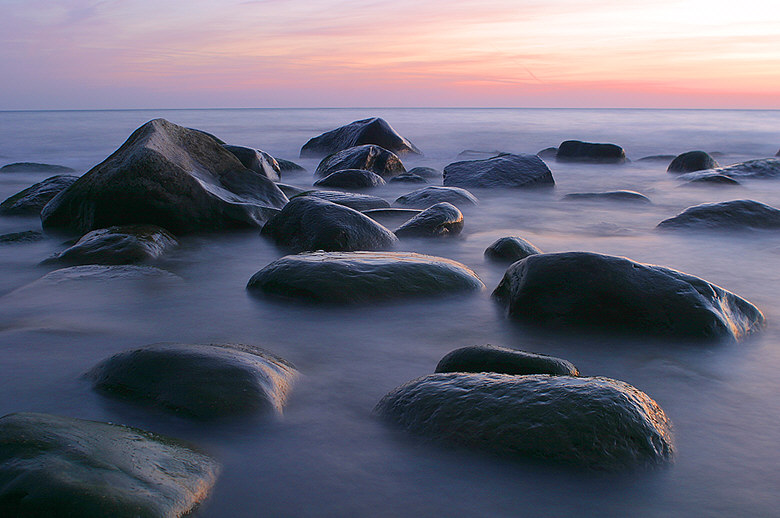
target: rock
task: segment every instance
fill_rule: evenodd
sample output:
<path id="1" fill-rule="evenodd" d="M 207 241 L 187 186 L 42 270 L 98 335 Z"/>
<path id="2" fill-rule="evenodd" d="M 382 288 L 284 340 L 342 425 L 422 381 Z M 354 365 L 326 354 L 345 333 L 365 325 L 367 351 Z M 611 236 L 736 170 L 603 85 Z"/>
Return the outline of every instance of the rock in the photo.
<path id="1" fill-rule="evenodd" d="M 389 182 L 404 183 L 428 183 L 424 177 L 415 174 L 406 173 L 396 176 L 392 177 Z"/>
<path id="2" fill-rule="evenodd" d="M 421 167 L 415 167 L 409 170 L 407 174 L 420 176 L 424 178 L 442 178 L 442 173 L 433 168 L 429 167 L 419 166 Z"/>
<path id="3" fill-rule="evenodd" d="M 511 265 L 492 295 L 506 308 L 508 317 L 522 322 L 553 329 L 566 328 L 592 329 L 606 332 L 694 339 L 741 338 L 760 329 L 765 319 L 755 306 L 734 294 L 704 280 L 672 269 L 638 263 L 625 258 L 584 252 L 568 252 L 532 255 Z"/>
<path id="4" fill-rule="evenodd" d="M 667 172 L 674 173 L 685 173 L 703 170 L 718 168 L 719 166 L 718 162 L 707 153 L 703 151 L 690 151 L 676 156 L 668 166 Z"/>
<path id="5" fill-rule="evenodd" d="M 83 518 L 176 518 L 186 514 L 206 498 L 218 476 L 219 466 L 213 459 L 174 439 L 126 426 L 34 413 L 8 414 L 0 420 L 0 513 L 8 518 L 78 517 Z"/>
<path id="6" fill-rule="evenodd" d="M 583 200 L 606 201 L 613 201 L 639 203 L 651 203 L 650 199 L 638 192 L 625 190 L 620 190 L 618 191 L 596 192 L 571 193 L 564 196 L 563 199 L 568 200 Z"/>
<path id="7" fill-rule="evenodd" d="M 322 134 L 309 140 L 301 149 L 300 157 L 318 157 L 323 156 L 357 146 L 373 144 L 397 154 L 422 154 L 416 146 L 396 132 L 384 119 L 375 117 L 356 121 Z"/>
<path id="8" fill-rule="evenodd" d="M 242 164 L 246 168 L 264 176 L 270 180 L 277 182 L 281 180 L 281 169 L 276 159 L 264 151 L 240 146 L 224 145 L 223 147 L 234 155 Z"/>
<path id="9" fill-rule="evenodd" d="M 605 163 L 622 164 L 626 162 L 626 156 L 624 150 L 620 147 L 614 144 L 591 143 L 574 140 L 569 140 L 560 144 L 556 156 L 556 160 L 562 162 L 576 162 Z"/>
<path id="10" fill-rule="evenodd" d="M 246 287 L 251 291 L 267 295 L 313 302 L 336 304 L 371 304 L 394 299 L 429 296 L 440 296 L 469 291 L 480 291 L 485 287 L 475 273 L 465 266 L 449 259 L 404 252 L 359 252 L 329 253 L 319 252 L 284 257 L 268 265 L 253 276 Z"/>
<path id="11" fill-rule="evenodd" d="M 363 146 L 352 147 L 325 157 L 319 164 L 315 172 L 315 176 L 326 176 L 336 171 L 348 169 L 359 169 L 371 171 L 386 179 L 405 172 L 405 168 L 399 158 L 391 152 L 381 147 L 374 145 L 361 145 Z"/>
<path id="12" fill-rule="evenodd" d="M 395 200 L 395 204 L 405 207 L 414 208 L 425 209 L 438 203 L 447 202 L 461 208 L 478 205 L 478 199 L 468 191 L 464 189 L 456 187 L 428 186 L 404 195 Z"/>
<path id="13" fill-rule="evenodd" d="M 538 156 L 543 159 L 546 158 L 551 159 L 556 157 L 558 152 L 558 148 L 556 147 L 548 147 L 538 152 L 537 155 Z"/>
<path id="14" fill-rule="evenodd" d="M 441 442 L 452 443 L 489 450 L 504 456 L 536 458 L 595 469 L 618 470 L 667 463 L 674 456 L 671 423 L 657 403 L 644 393 L 623 382 L 605 378 L 584 378 L 564 376 L 455 373 L 440 373 L 418 378 L 389 392 L 375 407 L 375 413 L 411 432 Z"/>
<path id="15" fill-rule="evenodd" d="M 484 256 L 489 259 L 498 262 L 512 263 L 534 254 L 540 254 L 543 252 L 532 244 L 524 239 L 514 236 L 500 238 L 489 246 L 484 252 Z"/>
<path id="16" fill-rule="evenodd" d="M 636 162 L 664 162 L 668 163 L 675 159 L 675 155 L 659 154 L 661 155 L 652 155 L 640 158 Z"/>
<path id="17" fill-rule="evenodd" d="M 20 162 L 5 165 L 0 168 L 0 173 L 28 172 L 37 173 L 64 174 L 73 173 L 77 171 L 69 167 L 58 165 L 40 163 L 26 162 Z"/>
<path id="18" fill-rule="evenodd" d="M 289 198 L 302 194 L 309 192 L 309 190 L 281 183 L 276 183 L 277 187 Z"/>
<path id="19" fill-rule="evenodd" d="M 747 161 L 716 169 L 712 172 L 730 177 L 737 180 L 744 179 L 767 179 L 780 177 L 780 159 L 770 158 Z"/>
<path id="20" fill-rule="evenodd" d="M 452 204 L 446 202 L 442 202 L 434 205 L 426 209 L 394 231 L 397 237 L 448 237 L 458 235 L 462 231 L 464 224 L 463 216 L 460 210 Z"/>
<path id="21" fill-rule="evenodd" d="M 20 232 L 9 233 L 0 235 L 0 244 L 25 243 L 40 241 L 45 238 L 41 232 L 29 230 Z"/>
<path id="22" fill-rule="evenodd" d="M 164 229 L 151 225 L 128 225 L 96 230 L 86 234 L 74 245 L 46 260 L 45 263 L 57 263 L 69 265 L 87 265 L 91 264 L 112 265 L 130 264 L 153 260 L 157 259 L 174 247 L 178 246 L 177 239 Z"/>
<path id="23" fill-rule="evenodd" d="M 286 196 L 267 178 L 245 168 L 234 155 L 203 133 L 178 126 L 162 119 L 155 119 L 138 128 L 119 149 L 50 201 L 41 213 L 44 228 L 60 228 L 83 233 L 95 229 L 128 224 L 155 224 L 175 233 L 218 230 L 228 228 L 260 226 L 288 201 Z"/>
<path id="24" fill-rule="evenodd" d="M 720 174 L 709 174 L 695 178 L 683 185 L 699 185 L 703 184 L 712 185 L 728 185 L 730 186 L 741 185 L 741 183 L 727 176 Z"/>
<path id="25" fill-rule="evenodd" d="M 315 186 L 359 189 L 364 188 L 372 188 L 384 185 L 386 183 L 382 177 L 370 171 L 357 169 L 348 169 L 346 170 L 336 171 L 319 180 L 314 183 Z"/>
<path id="26" fill-rule="evenodd" d="M 379 209 L 370 209 L 361 212 L 372 219 L 387 227 L 397 226 L 404 223 L 423 211 L 416 209 L 390 208 L 381 208 Z"/>
<path id="27" fill-rule="evenodd" d="M 468 372 L 473 373 L 488 372 L 518 375 L 541 374 L 568 376 L 579 376 L 579 371 L 573 364 L 566 360 L 550 356 L 490 345 L 483 346 L 470 346 L 457 349 L 444 356 L 439 362 L 435 370 L 436 373 L 457 372 Z"/>
<path id="28" fill-rule="evenodd" d="M 766 229 L 780 229 L 780 210 L 765 204 L 751 200 L 734 200 L 725 202 L 703 204 L 687 208 L 683 212 L 672 218 L 663 221 L 656 226 L 661 229 L 676 229 L 723 230 Z"/>
<path id="29" fill-rule="evenodd" d="M 775 156 L 778 157 L 780 157 L 780 151 L 779 149 Z"/>
<path id="30" fill-rule="evenodd" d="M 390 203 L 379 197 L 361 194 L 336 191 L 306 191 L 294 197 L 303 196 L 308 196 L 318 198 L 361 211 L 373 209 L 390 208 Z"/>
<path id="31" fill-rule="evenodd" d="M 285 159 L 275 158 L 278 164 L 281 172 L 292 172 L 305 171 L 306 169 L 298 164 L 294 162 Z"/>
<path id="32" fill-rule="evenodd" d="M 452 163 L 446 166 L 443 173 L 443 185 L 448 186 L 470 188 L 493 187 L 526 187 L 551 186 L 555 183 L 551 172 L 544 162 L 536 155 L 522 154 L 502 154 L 498 156 L 482 160 L 464 161 Z"/>
<path id="33" fill-rule="evenodd" d="M 460 158 L 479 157 L 484 158 L 488 158 L 503 154 L 503 152 L 498 150 L 481 150 L 467 149 L 458 153 L 457 157 Z"/>
<path id="34" fill-rule="evenodd" d="M 125 399 L 151 402 L 166 409 L 197 418 L 207 419 L 260 412 L 281 414 L 297 372 L 292 364 L 255 346 L 235 344 L 196 344 L 158 343 L 119 353 L 103 361 L 86 373 L 86 377 L 93 381 L 95 390 Z"/>
<path id="35" fill-rule="evenodd" d="M 74 183 L 79 177 L 72 175 L 57 175 L 35 184 L 8 198 L 0 204 L 0 214 L 5 215 L 39 215 L 44 206 L 57 194 Z"/>
<path id="36" fill-rule="evenodd" d="M 397 240 L 396 236 L 388 229 L 354 209 L 310 196 L 299 196 L 292 199 L 277 215 L 270 219 L 260 233 L 273 239 L 275 243 L 293 253 L 322 250 L 331 251 L 384 250 L 394 247 Z"/>

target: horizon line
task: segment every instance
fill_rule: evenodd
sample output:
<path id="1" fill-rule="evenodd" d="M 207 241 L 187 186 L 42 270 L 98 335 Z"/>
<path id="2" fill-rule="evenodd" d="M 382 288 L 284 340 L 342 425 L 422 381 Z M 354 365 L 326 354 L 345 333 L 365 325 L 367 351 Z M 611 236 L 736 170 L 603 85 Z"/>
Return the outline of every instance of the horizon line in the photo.
<path id="1" fill-rule="evenodd" d="M 343 107 L 333 106 L 331 107 L 218 107 L 196 108 L 165 108 L 161 107 L 149 108 L 55 108 L 31 109 L 27 108 L 17 109 L 0 109 L 0 113 L 61 112 L 128 112 L 151 111 L 216 111 L 267 110 L 626 110 L 689 111 L 780 111 L 780 108 L 704 108 L 656 107 L 531 107 L 509 106 L 500 107 L 460 106 L 435 107 L 417 106 L 408 107 L 400 106 L 377 106 Z"/>

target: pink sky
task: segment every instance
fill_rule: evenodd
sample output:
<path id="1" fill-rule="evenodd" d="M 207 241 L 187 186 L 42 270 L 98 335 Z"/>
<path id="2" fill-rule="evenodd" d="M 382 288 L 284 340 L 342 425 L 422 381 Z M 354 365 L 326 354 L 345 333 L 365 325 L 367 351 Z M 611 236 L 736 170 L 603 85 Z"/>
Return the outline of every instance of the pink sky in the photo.
<path id="1" fill-rule="evenodd" d="M 780 108 L 780 2 L 747 0 L 578 1 L 574 0 L 397 0 L 393 1 L 359 0 L 151 1 L 2 0 L 0 62 L 5 80 L 0 83 L 0 109 L 419 106 Z"/>

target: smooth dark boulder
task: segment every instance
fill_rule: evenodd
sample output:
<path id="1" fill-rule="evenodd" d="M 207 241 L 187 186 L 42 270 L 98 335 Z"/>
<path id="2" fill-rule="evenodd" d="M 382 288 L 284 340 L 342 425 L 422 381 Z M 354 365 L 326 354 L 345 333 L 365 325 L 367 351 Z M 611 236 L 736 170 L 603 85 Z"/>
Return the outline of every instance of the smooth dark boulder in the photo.
<path id="1" fill-rule="evenodd" d="M 273 239 L 275 243 L 292 253 L 321 250 L 330 251 L 386 250 L 393 247 L 397 241 L 395 235 L 388 229 L 354 209 L 310 196 L 299 196 L 294 198 L 275 216 L 266 223 L 260 233 Z"/>
<path id="2" fill-rule="evenodd" d="M 276 158 L 277 163 L 279 166 L 281 172 L 294 172 L 305 171 L 306 169 L 298 164 L 294 162 L 284 159 Z"/>
<path id="3" fill-rule="evenodd" d="M 46 179 L 27 188 L 8 198 L 0 204 L 0 214 L 5 215 L 39 215 L 44 206 L 57 194 L 71 185 L 79 178 L 73 175 L 58 175 Z"/>
<path id="4" fill-rule="evenodd" d="M 605 201 L 629 202 L 634 203 L 642 203 L 646 204 L 652 202 L 649 198 L 642 194 L 634 191 L 622 190 L 617 191 L 571 193 L 563 197 L 564 200 L 582 200 Z"/>
<path id="5" fill-rule="evenodd" d="M 167 410 L 197 418 L 208 419 L 254 413 L 272 413 L 281 414 L 297 372 L 292 364 L 256 346 L 239 344 L 200 344 L 158 343 L 119 353 L 101 362 L 84 375 L 93 382 L 95 389 L 103 393 L 124 399 L 150 402 Z"/>
<path id="6" fill-rule="evenodd" d="M 240 146 L 228 145 L 222 146 L 239 159 L 244 167 L 264 176 L 273 181 L 277 182 L 281 180 L 281 169 L 276 159 L 264 151 Z"/>
<path id="7" fill-rule="evenodd" d="M 370 171 L 358 169 L 345 169 L 347 170 L 336 171 L 321 179 L 315 182 L 314 185 L 322 187 L 351 188 L 359 189 L 368 188 L 373 188 L 387 184 L 382 177 Z"/>
<path id="8" fill-rule="evenodd" d="M 395 204 L 403 207 L 425 209 L 438 203 L 447 202 L 452 204 L 461 209 L 477 205 L 479 202 L 475 196 L 465 189 L 455 187 L 433 186 L 428 186 L 404 195 L 395 200 Z"/>
<path id="9" fill-rule="evenodd" d="M 658 404 L 647 395 L 629 384 L 614 379 L 543 375 L 514 375 L 491 373 L 438 373 L 419 378 L 390 391 L 375 407 L 375 413 L 411 432 L 439 442 L 462 445 L 495 452 L 503 456 L 532 458 L 594 469 L 617 470 L 665 464 L 672 459 L 674 450 L 670 421 Z"/>
<path id="10" fill-rule="evenodd" d="M 614 144 L 602 143 L 592 143 L 573 140 L 561 142 L 556 155 L 556 160 L 562 162 L 608 163 L 617 164 L 622 164 L 626 162 L 626 156 L 624 151 L 621 147 Z"/>
<path id="11" fill-rule="evenodd" d="M 64 174 L 73 173 L 77 170 L 65 166 L 41 163 L 27 162 L 21 162 L 17 163 L 7 164 L 0 168 L 0 173 L 28 172 L 35 173 Z"/>
<path id="12" fill-rule="evenodd" d="M 377 209 L 371 209 L 362 211 L 362 213 L 387 227 L 396 227 L 408 221 L 415 216 L 421 213 L 422 211 L 418 209 L 390 208 L 381 208 Z"/>
<path id="13" fill-rule="evenodd" d="M 328 201 L 360 211 L 375 209 L 389 208 L 391 204 L 382 198 L 374 196 L 356 193 L 336 191 L 305 191 L 299 195 L 293 197 L 304 196 L 309 196 Z"/>
<path id="14" fill-rule="evenodd" d="M 245 227 L 258 227 L 287 202 L 287 198 L 271 180 L 245 168 L 235 156 L 205 134 L 176 125 L 162 119 L 154 119 L 136 130 L 122 146 L 103 162 L 94 167 L 68 188 L 53 198 L 41 213 L 44 228 L 55 228 L 84 233 L 95 229 L 128 224 L 155 224 L 177 234 Z"/>
<path id="15" fill-rule="evenodd" d="M 551 159 L 556 157 L 558 152 L 558 147 L 549 147 L 539 151 L 536 155 L 543 159 L 547 158 Z"/>
<path id="16" fill-rule="evenodd" d="M 488 159 L 454 162 L 445 167 L 443 173 L 443 185 L 467 188 L 481 188 L 504 187 L 521 188 L 544 186 L 551 186 L 555 183 L 551 172 L 544 162 L 537 155 L 523 154 L 502 154 Z"/>
<path id="17" fill-rule="evenodd" d="M 449 237 L 458 235 L 462 231 L 464 224 L 463 215 L 459 209 L 451 204 L 446 202 L 442 202 L 434 205 L 426 209 L 398 228 L 395 232 L 396 236 L 401 237 Z"/>
<path id="18" fill-rule="evenodd" d="M 322 134 L 309 140 L 301 149 L 300 157 L 318 157 L 341 151 L 352 147 L 373 144 L 397 154 L 421 154 L 420 150 L 411 142 L 396 132 L 384 119 L 375 117 L 353 122 Z"/>
<path id="19" fill-rule="evenodd" d="M 474 272 L 462 264 L 443 258 L 403 252 L 354 252 L 332 253 L 319 252 L 286 256 L 270 264 L 252 276 L 247 286 L 248 290 L 270 296 L 313 302 L 333 304 L 368 304 L 402 298 L 441 296 L 484 289 L 484 285 Z"/>
<path id="20" fill-rule="evenodd" d="M 712 185 L 735 186 L 741 185 L 740 182 L 722 174 L 708 174 L 693 179 L 683 185 Z"/>
<path id="21" fill-rule="evenodd" d="M 518 375 L 544 374 L 566 376 L 579 376 L 579 371 L 572 363 L 566 360 L 550 356 L 490 345 L 471 346 L 460 348 L 450 352 L 441 359 L 435 369 L 435 373 L 458 372 L 467 372 L 474 373 L 487 372 Z"/>
<path id="22" fill-rule="evenodd" d="M 315 176 L 326 176 L 336 171 L 348 169 L 358 169 L 371 171 L 386 179 L 406 172 L 401 160 L 393 153 L 381 147 L 374 145 L 361 145 L 363 146 L 352 147 L 325 157 L 319 164 L 314 172 Z"/>
<path id="23" fill-rule="evenodd" d="M 484 253 L 485 257 L 496 262 L 513 263 L 531 255 L 543 253 L 542 251 L 526 240 L 515 236 L 509 236 L 500 238 L 489 246 Z"/>
<path id="24" fill-rule="evenodd" d="M 179 244 L 176 238 L 164 229 L 151 225 L 128 225 L 96 230 L 88 233 L 78 240 L 74 245 L 44 261 L 46 263 L 56 263 L 75 266 L 92 264 L 111 265 L 133 264 L 157 259 Z"/>
<path id="25" fill-rule="evenodd" d="M 511 265 L 492 295 L 505 307 L 509 317 L 527 324 L 553 329 L 578 328 L 626 334 L 694 339 L 741 338 L 760 329 L 764 323 L 764 316 L 754 305 L 729 291 L 696 277 L 663 267 L 638 263 L 625 258 L 584 252 L 568 252 L 532 255 Z"/>
<path id="26" fill-rule="evenodd" d="M 15 413 L 0 418 L 0 515 L 6 518 L 42 518 L 65 517 L 92 518 L 177 518 L 186 514 L 206 498 L 218 476 L 220 466 L 210 457 L 177 440 L 127 426 L 35 413 Z"/>
<path id="27" fill-rule="evenodd" d="M 780 229 L 780 210 L 765 204 L 751 200 L 734 200 L 725 202 L 703 204 L 687 208 L 683 212 L 672 218 L 665 220 L 658 224 L 658 228 L 663 229 L 729 230 L 760 229 Z"/>
<path id="28" fill-rule="evenodd" d="M 390 179 L 390 182 L 397 183 L 417 183 L 421 184 L 424 183 L 428 183 L 425 178 L 416 174 L 412 174 L 406 173 L 395 176 Z"/>
<path id="29" fill-rule="evenodd" d="M 710 155 L 703 151 L 690 151 L 676 156 L 668 166 L 667 172 L 674 173 L 686 173 L 703 170 L 718 168 L 720 164 Z"/>
<path id="30" fill-rule="evenodd" d="M 443 173 L 431 167 L 423 166 L 419 166 L 413 168 L 408 171 L 408 174 L 420 176 L 424 178 L 441 178 Z"/>
<path id="31" fill-rule="evenodd" d="M 14 232 L 0 235 L 0 244 L 24 243 L 35 242 L 45 239 L 42 233 L 37 231 L 27 230 L 29 231 Z"/>

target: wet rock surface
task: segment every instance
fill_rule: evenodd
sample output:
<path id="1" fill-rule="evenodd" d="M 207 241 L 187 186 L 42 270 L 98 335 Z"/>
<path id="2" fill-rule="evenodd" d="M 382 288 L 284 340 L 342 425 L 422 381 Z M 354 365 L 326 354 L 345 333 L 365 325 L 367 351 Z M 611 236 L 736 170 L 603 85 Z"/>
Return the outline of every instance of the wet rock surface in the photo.
<path id="1" fill-rule="evenodd" d="M 374 196 L 356 193 L 336 191 L 306 191 L 294 197 L 307 196 L 317 198 L 341 205 L 360 211 L 376 209 L 390 208 L 390 203 L 382 198 Z"/>
<path id="2" fill-rule="evenodd" d="M 498 239 L 487 248 L 484 253 L 485 257 L 496 262 L 505 262 L 512 263 L 534 254 L 540 254 L 542 251 L 526 240 L 522 238 L 514 236 L 509 236 Z"/>
<path id="3" fill-rule="evenodd" d="M 740 182 L 722 174 L 709 174 L 692 179 L 684 185 L 711 185 L 734 186 L 742 185 Z"/>
<path id="4" fill-rule="evenodd" d="M 279 164 L 276 159 L 264 151 L 240 146 L 224 145 L 223 147 L 234 155 L 242 164 L 246 168 L 264 176 L 270 180 L 277 182 L 281 180 L 281 169 Z"/>
<path id="5" fill-rule="evenodd" d="M 752 200 L 734 200 L 725 202 L 703 204 L 687 208 L 683 212 L 672 218 L 665 220 L 658 224 L 658 228 L 663 229 L 729 230 L 758 229 L 780 229 L 780 210 L 765 204 Z"/>
<path id="6" fill-rule="evenodd" d="M 397 154 L 421 154 L 420 150 L 410 141 L 403 137 L 388 124 L 384 119 L 375 117 L 353 122 L 322 134 L 309 140 L 301 149 L 300 157 L 318 157 L 338 152 L 351 147 L 373 144 Z"/>
<path id="7" fill-rule="evenodd" d="M 690 151 L 676 156 L 668 166 L 667 172 L 674 173 L 687 173 L 702 170 L 718 168 L 720 164 L 710 155 L 703 151 Z"/>
<path id="8" fill-rule="evenodd" d="M 358 169 L 371 171 L 386 179 L 406 172 L 401 160 L 393 153 L 379 146 L 373 145 L 361 145 L 363 146 L 352 147 L 327 156 L 320 162 L 315 171 L 315 176 L 326 176 L 336 171 L 348 169 Z"/>
<path id="9" fill-rule="evenodd" d="M 452 204 L 461 209 L 477 205 L 479 202 L 475 196 L 465 189 L 454 187 L 429 186 L 411 192 L 400 197 L 395 200 L 395 204 L 403 207 L 425 209 L 438 203 L 447 202 Z"/>
<path id="10" fill-rule="evenodd" d="M 395 183 L 420 183 L 418 184 L 428 183 L 425 178 L 416 174 L 405 173 L 393 177 L 388 181 Z"/>
<path id="11" fill-rule="evenodd" d="M 562 162 L 608 163 L 617 164 L 622 164 L 626 162 L 626 156 L 624 151 L 621 147 L 614 144 L 604 143 L 592 143 L 575 140 L 561 142 L 556 155 L 556 160 Z"/>
<path id="12" fill-rule="evenodd" d="M 423 166 L 419 166 L 413 168 L 408 171 L 408 174 L 420 176 L 424 178 L 441 178 L 443 173 L 431 167 Z"/>
<path id="13" fill-rule="evenodd" d="M 111 265 L 131 264 L 157 259 L 178 245 L 177 239 L 164 229 L 151 225 L 129 225 L 96 230 L 88 233 L 79 239 L 77 243 L 43 262 L 49 264 L 56 263 L 73 266 L 94 264 Z"/>
<path id="14" fill-rule="evenodd" d="M 328 187 L 364 189 L 365 188 L 372 188 L 384 185 L 386 183 L 382 177 L 370 171 L 358 169 L 348 169 L 346 170 L 336 171 L 319 180 L 314 183 L 315 186 Z"/>
<path id="15" fill-rule="evenodd" d="M 0 244 L 28 243 L 40 241 L 44 239 L 43 233 L 37 231 L 27 230 L 29 231 L 14 232 L 0 235 Z"/>
<path id="16" fill-rule="evenodd" d="M 0 214 L 5 215 L 38 215 L 46 204 L 57 194 L 71 185 L 79 178 L 73 175 L 56 175 L 33 185 L 8 198 L 0 204 Z"/>
<path id="17" fill-rule="evenodd" d="M 464 220 L 463 215 L 459 209 L 451 204 L 446 202 L 442 202 L 434 205 L 426 209 L 395 230 L 396 237 L 449 237 L 458 235 L 462 231 L 464 224 Z"/>
<path id="18" fill-rule="evenodd" d="M 64 174 L 77 172 L 74 169 L 64 166 L 52 164 L 29 162 L 19 162 L 17 163 L 7 164 L 1 167 L 0 168 L 0 173 L 28 172 L 35 173 Z"/>
<path id="19" fill-rule="evenodd" d="M 300 165 L 292 161 L 278 158 L 276 158 L 277 163 L 279 166 L 281 172 L 296 172 L 305 171 L 306 169 Z"/>
<path id="20" fill-rule="evenodd" d="M 396 227 L 406 222 L 415 216 L 421 213 L 422 211 L 418 209 L 392 208 L 382 208 L 378 209 L 371 209 L 363 211 L 363 213 L 386 227 Z"/>
<path id="21" fill-rule="evenodd" d="M 651 203 L 651 200 L 646 196 L 638 192 L 625 190 L 620 190 L 616 191 L 596 192 L 588 192 L 572 193 L 568 194 L 563 197 L 564 200 L 580 200 L 603 201 L 629 202 L 632 203 Z"/>
<path id="22" fill-rule="evenodd" d="M 550 356 L 490 345 L 461 347 L 449 353 L 440 360 L 435 370 L 436 373 L 457 372 L 469 372 L 473 373 L 488 372 L 518 375 L 541 374 L 569 376 L 578 376 L 579 372 L 573 364 L 566 360 Z"/>
<path id="23" fill-rule="evenodd" d="M 488 159 L 455 162 L 445 166 L 443 174 L 443 185 L 448 186 L 471 188 L 551 186 L 555 183 L 551 172 L 544 162 L 536 155 L 524 154 L 502 154 Z"/>

